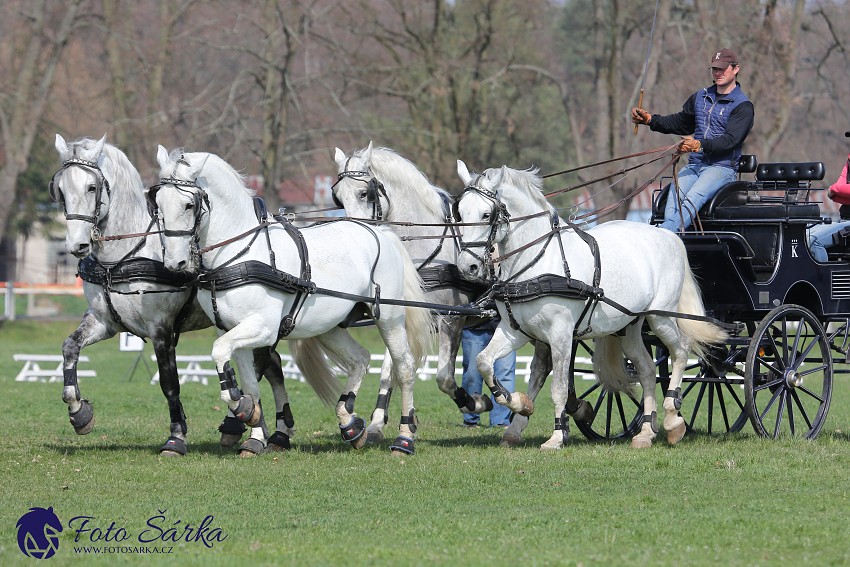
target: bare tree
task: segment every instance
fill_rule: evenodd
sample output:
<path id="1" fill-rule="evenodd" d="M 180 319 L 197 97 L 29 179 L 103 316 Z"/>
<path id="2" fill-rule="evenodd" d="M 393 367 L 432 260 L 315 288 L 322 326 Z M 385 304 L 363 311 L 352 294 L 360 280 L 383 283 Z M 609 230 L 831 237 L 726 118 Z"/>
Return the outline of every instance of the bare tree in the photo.
<path id="1" fill-rule="evenodd" d="M 4 34 L 5 52 L 4 73 L 9 79 L 0 82 L 0 128 L 5 160 L 0 168 L 0 235 L 5 234 L 7 223 L 16 201 L 15 194 L 18 177 L 27 167 L 30 152 L 48 102 L 56 69 L 64 54 L 68 40 L 80 23 L 79 13 L 83 0 L 74 0 L 63 4 L 62 11 L 50 9 L 46 0 L 31 0 L 4 6 Z"/>

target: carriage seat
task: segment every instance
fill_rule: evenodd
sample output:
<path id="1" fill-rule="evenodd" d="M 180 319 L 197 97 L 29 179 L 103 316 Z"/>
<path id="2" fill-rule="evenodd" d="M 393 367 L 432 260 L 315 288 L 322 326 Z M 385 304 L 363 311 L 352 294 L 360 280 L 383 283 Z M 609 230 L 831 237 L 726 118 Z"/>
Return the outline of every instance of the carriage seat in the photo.
<path id="1" fill-rule="evenodd" d="M 723 187 L 718 193 L 723 192 L 729 205 L 736 204 L 744 204 L 746 201 L 746 187 L 748 187 L 748 182 L 741 179 L 742 174 L 750 174 L 756 171 L 758 164 L 758 160 L 755 155 L 747 154 L 742 154 L 739 160 L 738 175 L 738 179 Z M 669 183 L 659 190 L 656 190 L 653 198 L 650 223 L 655 224 L 660 223 L 664 217 L 664 211 L 671 184 Z M 700 217 L 704 216 L 704 212 L 708 209 L 712 201 L 710 201 L 700 210 Z"/>
<path id="2" fill-rule="evenodd" d="M 736 181 L 726 185 L 703 207 L 700 214 L 705 218 L 726 219 L 762 219 L 779 218 L 817 220 L 820 216 L 820 209 L 817 203 L 798 203 L 798 191 L 808 189 L 812 181 L 822 180 L 825 174 L 825 168 L 822 162 L 804 162 L 800 163 L 764 163 L 757 165 L 755 181 Z M 761 191 L 784 191 L 784 196 L 764 196 Z"/>

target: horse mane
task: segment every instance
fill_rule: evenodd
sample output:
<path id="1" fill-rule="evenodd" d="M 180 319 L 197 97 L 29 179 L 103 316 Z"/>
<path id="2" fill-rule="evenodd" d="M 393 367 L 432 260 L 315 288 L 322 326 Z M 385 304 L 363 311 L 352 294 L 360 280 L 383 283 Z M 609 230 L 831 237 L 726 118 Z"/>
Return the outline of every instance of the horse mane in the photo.
<path id="1" fill-rule="evenodd" d="M 542 192 L 543 188 L 543 180 L 538 174 L 540 168 L 532 167 L 526 170 L 518 170 L 508 167 L 503 168 L 509 183 L 525 191 L 529 196 L 537 207 L 543 210 L 553 210 L 553 207 Z"/>
<path id="2" fill-rule="evenodd" d="M 246 176 L 241 173 L 221 157 L 212 153 L 203 153 L 199 152 L 191 153 L 184 153 L 182 149 L 175 149 L 170 154 L 170 161 L 175 162 L 183 156 L 193 167 L 199 163 L 204 163 L 201 169 L 198 173 L 199 177 L 204 177 L 204 169 L 212 166 L 220 169 L 219 173 L 227 176 L 233 179 L 251 197 L 255 196 L 256 192 L 246 185 Z"/>
<path id="3" fill-rule="evenodd" d="M 389 191 L 403 194 L 393 194 L 393 200 L 403 199 L 407 211 L 424 211 L 437 220 L 445 217 L 443 194 L 449 200 L 452 196 L 445 190 L 432 184 L 424 173 L 412 162 L 395 151 L 385 147 L 376 147 L 372 149 L 371 162 L 373 172 Z M 362 158 L 366 148 L 354 152 L 354 157 Z"/>

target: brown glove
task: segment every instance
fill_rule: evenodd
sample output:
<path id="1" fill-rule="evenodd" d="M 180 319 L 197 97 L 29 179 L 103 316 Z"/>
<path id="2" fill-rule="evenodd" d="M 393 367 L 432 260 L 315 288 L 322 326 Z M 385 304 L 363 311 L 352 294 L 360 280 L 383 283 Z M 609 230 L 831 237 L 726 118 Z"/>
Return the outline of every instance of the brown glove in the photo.
<path id="1" fill-rule="evenodd" d="M 692 138 L 683 138 L 681 142 L 677 145 L 677 151 L 681 153 L 696 152 L 701 151 L 701 143 L 699 140 Z"/>
<path id="2" fill-rule="evenodd" d="M 645 110 L 640 108 L 634 107 L 631 111 L 631 119 L 633 123 L 638 124 L 645 125 L 649 125 L 651 118 L 652 114 Z"/>

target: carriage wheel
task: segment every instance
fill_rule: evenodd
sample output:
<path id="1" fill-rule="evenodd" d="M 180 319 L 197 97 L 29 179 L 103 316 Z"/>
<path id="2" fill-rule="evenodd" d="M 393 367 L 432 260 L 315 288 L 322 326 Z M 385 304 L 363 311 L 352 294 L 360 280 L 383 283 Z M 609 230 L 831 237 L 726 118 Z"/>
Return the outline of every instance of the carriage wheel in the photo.
<path id="1" fill-rule="evenodd" d="M 594 374 L 590 358 L 593 352 L 590 344 L 584 341 L 576 341 L 573 348 L 570 366 L 570 380 L 575 379 L 576 392 L 578 397 L 589 402 L 594 409 L 595 417 L 592 423 L 576 421 L 576 425 L 586 438 L 592 441 L 629 439 L 636 434 L 642 415 L 642 400 L 638 397 L 633 397 L 625 393 L 612 393 L 600 385 Z M 582 350 L 581 356 L 577 358 L 576 352 Z"/>
<path id="2" fill-rule="evenodd" d="M 761 436 L 775 438 L 788 435 L 813 440 L 820 431 L 825 421 L 831 398 L 833 368 L 829 342 L 821 324 L 809 310 L 797 305 L 781 305 L 770 312 L 759 324 L 752 338 L 747 358 L 745 374 L 745 391 L 747 410 L 756 432 Z"/>
<path id="3" fill-rule="evenodd" d="M 705 357 L 687 364 L 682 385 L 682 403 L 679 413 L 684 418 L 689 432 L 706 433 L 710 435 L 739 432 L 748 422 L 743 385 L 744 381 L 741 374 L 747 351 L 746 346 L 748 342 L 744 341 L 743 346 L 732 344 L 713 347 L 707 350 Z M 669 356 L 664 346 L 657 347 L 656 363 L 659 369 L 659 380 L 662 385 L 662 396 L 666 393 L 669 383 Z M 736 372 L 736 362 L 740 369 Z"/>

